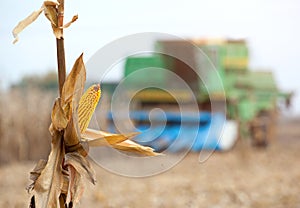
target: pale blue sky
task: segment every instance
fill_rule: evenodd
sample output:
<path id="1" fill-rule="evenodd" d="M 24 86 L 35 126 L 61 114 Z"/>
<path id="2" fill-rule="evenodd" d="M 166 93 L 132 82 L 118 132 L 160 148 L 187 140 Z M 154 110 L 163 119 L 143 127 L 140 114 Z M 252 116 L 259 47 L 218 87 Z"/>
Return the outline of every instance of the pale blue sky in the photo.
<path id="1" fill-rule="evenodd" d="M 300 56 L 298 50 L 300 46 L 300 29 L 299 25 L 300 15 L 300 1 L 296 0 L 208 0 L 188 0 L 184 1 L 174 0 L 156 0 L 146 1 L 136 0 L 120 1 L 112 0 L 108 1 L 66 0 L 65 5 L 66 12 L 65 17 L 66 21 L 76 14 L 80 15 L 78 21 L 65 31 L 65 42 L 67 65 L 69 69 L 81 52 L 85 52 L 85 60 L 87 60 L 102 46 L 122 36 L 140 32 L 157 32 L 168 33 L 185 38 L 218 37 L 247 38 L 251 55 L 250 68 L 270 69 L 274 72 L 280 88 L 286 90 L 294 90 L 300 94 L 300 83 L 299 79 L 300 71 Z M 1 86 L 19 79 L 25 74 L 44 73 L 48 70 L 56 68 L 55 40 L 48 21 L 43 15 L 34 23 L 20 34 L 20 40 L 16 45 L 12 45 L 13 38 L 11 32 L 15 25 L 34 10 L 41 6 L 42 1 L 34 0 L 2 0 L 0 4 L 0 65 L 1 75 L 0 80 Z M 298 95 L 293 104 L 300 114 L 300 99 Z M 117 73 L 114 77 L 121 77 Z"/>

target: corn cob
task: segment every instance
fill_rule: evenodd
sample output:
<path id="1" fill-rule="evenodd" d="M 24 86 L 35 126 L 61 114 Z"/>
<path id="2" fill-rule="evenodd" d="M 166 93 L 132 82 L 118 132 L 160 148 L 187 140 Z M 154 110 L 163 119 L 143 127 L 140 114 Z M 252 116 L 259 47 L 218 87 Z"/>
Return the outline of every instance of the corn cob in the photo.
<path id="1" fill-rule="evenodd" d="M 95 84 L 88 88 L 87 90 L 82 96 L 79 103 L 78 110 L 78 121 L 79 125 L 80 133 L 84 133 L 88 126 L 90 122 L 92 116 L 94 112 L 99 100 L 101 96 L 101 91 L 100 86 L 99 84 Z"/>

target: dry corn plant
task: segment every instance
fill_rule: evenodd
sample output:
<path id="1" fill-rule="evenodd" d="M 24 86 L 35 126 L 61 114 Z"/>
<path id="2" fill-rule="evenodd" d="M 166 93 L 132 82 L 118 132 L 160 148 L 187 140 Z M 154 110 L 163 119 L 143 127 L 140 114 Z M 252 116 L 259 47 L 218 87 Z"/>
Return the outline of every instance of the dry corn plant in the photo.
<path id="1" fill-rule="evenodd" d="M 69 23 L 63 25 L 64 0 L 57 1 L 45 1 L 40 9 L 34 12 L 22 21 L 14 28 L 13 33 L 16 42 L 18 39 L 18 34 L 35 20 L 43 12 L 50 22 L 57 41 L 58 76 L 60 96 L 55 100 L 51 115 L 51 124 L 49 130 L 52 137 L 51 146 L 51 150 L 47 161 L 41 159 L 30 174 L 30 178 L 34 182 L 27 188 L 32 194 L 30 207 L 74 207 L 79 201 L 83 193 L 83 177 L 85 177 L 94 184 L 96 180 L 94 171 L 89 162 L 86 158 L 88 154 L 89 147 L 110 146 L 120 150 L 139 153 L 145 155 L 154 156 L 158 154 L 154 152 L 152 148 L 142 146 L 130 140 L 137 133 L 121 134 L 114 134 L 98 130 L 88 128 L 92 115 L 101 96 L 100 85 L 98 84 L 91 86 L 83 95 L 83 91 L 86 78 L 86 70 L 83 61 L 82 55 L 77 59 L 69 75 L 65 79 L 65 61 L 64 48 L 63 29 L 71 25 L 78 18 L 76 14 Z"/>

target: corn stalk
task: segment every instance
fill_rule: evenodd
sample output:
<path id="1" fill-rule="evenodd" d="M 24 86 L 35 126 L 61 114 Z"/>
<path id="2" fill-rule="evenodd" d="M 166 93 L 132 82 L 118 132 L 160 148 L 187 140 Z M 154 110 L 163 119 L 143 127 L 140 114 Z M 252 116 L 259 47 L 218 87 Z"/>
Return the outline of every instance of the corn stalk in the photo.
<path id="1" fill-rule="evenodd" d="M 59 90 L 59 94 L 61 97 L 62 93 L 62 89 L 65 81 L 66 73 L 65 58 L 64 39 L 63 37 L 59 38 L 56 38 L 57 54 L 58 75 Z M 57 23 L 58 27 L 62 27 L 63 26 L 64 14 L 64 0 L 59 0 L 58 3 L 59 3 L 58 8 L 58 14 Z M 61 34 L 63 35 L 63 27 L 61 30 Z"/>
<path id="2" fill-rule="evenodd" d="M 58 77 L 59 94 L 60 98 L 62 95 L 62 91 L 65 80 L 66 74 L 65 58 L 64 39 L 63 37 L 59 38 L 56 38 L 57 56 Z M 57 19 L 57 23 L 58 27 L 62 27 L 63 26 L 64 12 L 64 0 L 58 0 L 59 5 L 58 6 L 57 10 L 58 12 Z M 61 193 L 59 197 L 60 207 L 66 207 L 66 194 Z M 61 135 L 60 138 L 61 141 L 63 141 L 63 135 Z M 61 30 L 61 34 L 63 35 L 63 27 Z"/>

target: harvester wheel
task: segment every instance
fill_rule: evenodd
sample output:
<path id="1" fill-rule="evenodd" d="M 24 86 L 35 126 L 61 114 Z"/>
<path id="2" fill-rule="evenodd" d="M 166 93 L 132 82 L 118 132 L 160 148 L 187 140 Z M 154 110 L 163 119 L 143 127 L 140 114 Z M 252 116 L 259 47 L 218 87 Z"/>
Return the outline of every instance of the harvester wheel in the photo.
<path id="1" fill-rule="evenodd" d="M 268 146 L 269 140 L 269 123 L 270 123 L 266 117 L 260 117 L 251 122 L 250 131 L 252 139 L 252 142 L 253 146 L 258 147 L 266 148 Z"/>

